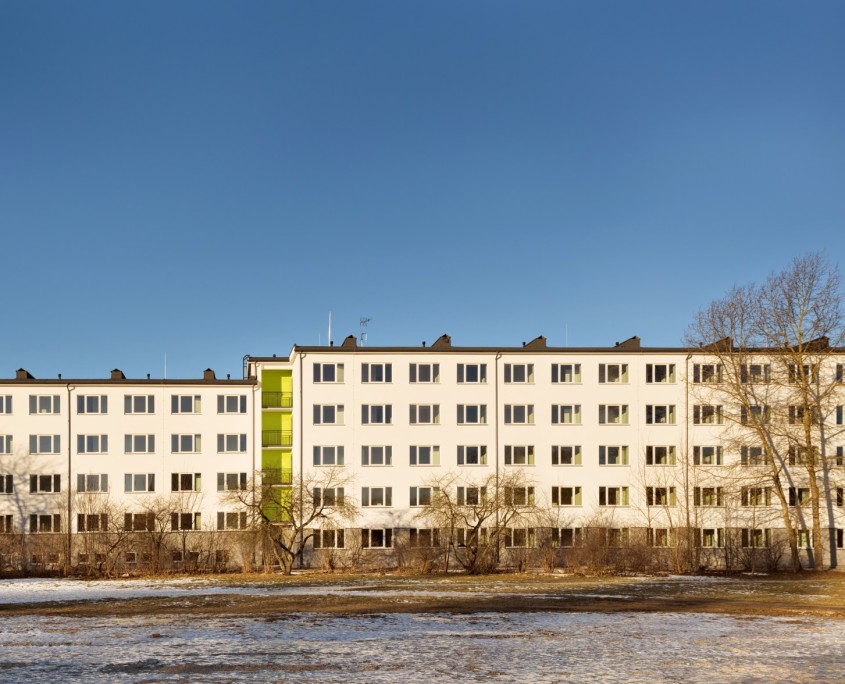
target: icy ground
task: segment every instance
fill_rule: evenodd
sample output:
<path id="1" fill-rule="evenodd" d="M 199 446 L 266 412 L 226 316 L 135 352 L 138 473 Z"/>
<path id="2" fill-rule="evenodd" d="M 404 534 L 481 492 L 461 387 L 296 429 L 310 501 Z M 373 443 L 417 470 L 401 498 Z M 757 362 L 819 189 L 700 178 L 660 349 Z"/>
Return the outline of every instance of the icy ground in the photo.
<path id="1" fill-rule="evenodd" d="M 845 623 L 835 620 L 663 613 L 565 613 L 394 614 L 349 617 L 327 613 L 300 613 L 248 618 L 193 614 L 188 601 L 183 615 L 145 615 L 72 618 L 35 615 L 0 617 L 0 682 L 200 682 L 283 681 L 318 678 L 320 682 L 579 682 L 685 682 L 845 682 Z M 378 580 L 296 587 L 258 583 L 233 586 L 202 579 L 81 582 L 72 580 L 28 579 L 0 581 L 0 604 L 56 602 L 230 594 L 266 595 L 271 593 L 308 594 L 331 592 L 357 595 L 386 589 Z M 663 578 L 653 584 L 681 584 L 686 591 L 703 590 L 716 579 Z M 428 595 L 453 595 L 455 585 L 433 579 L 416 583 Z M 491 581 L 468 587 L 474 595 L 507 587 Z M 616 598 L 651 584 L 641 580 L 634 586 L 619 586 Z"/>
<path id="2" fill-rule="evenodd" d="M 284 681 L 317 678 L 322 682 L 364 681 L 369 682 L 424 681 L 501 682 L 835 682 L 842 681 L 845 655 L 841 622 L 812 619 L 751 619 L 702 614 L 580 614 L 568 613 L 504 614 L 486 613 L 474 615 L 429 615 L 411 614 L 341 617 L 323 614 L 292 614 L 270 619 L 239 619 L 197 616 L 78 618 L 13 617 L 1 619 L 0 679 L 5 682 L 33 681 L 186 682 Z"/>

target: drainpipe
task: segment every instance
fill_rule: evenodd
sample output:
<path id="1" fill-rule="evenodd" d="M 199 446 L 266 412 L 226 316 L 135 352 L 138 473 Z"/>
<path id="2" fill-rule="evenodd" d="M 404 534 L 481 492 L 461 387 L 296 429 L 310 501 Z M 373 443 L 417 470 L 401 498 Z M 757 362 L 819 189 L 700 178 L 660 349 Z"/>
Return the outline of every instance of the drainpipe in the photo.
<path id="1" fill-rule="evenodd" d="M 72 427 L 71 423 L 72 415 L 71 394 L 75 387 L 70 384 L 66 385 L 67 395 L 67 409 L 68 413 L 67 424 L 67 430 L 68 434 L 67 441 L 68 456 L 67 463 L 67 510 L 66 533 L 67 537 L 66 562 L 65 575 L 69 574 L 71 566 L 72 554 L 72 533 L 71 529 L 72 517 Z"/>
<path id="2" fill-rule="evenodd" d="M 684 446 L 684 487 L 686 533 L 688 549 L 688 561 L 692 567 L 693 550 L 690 514 L 689 489 L 690 482 L 689 481 L 689 427 L 690 423 L 689 400 L 690 390 L 689 367 L 692 354 L 691 352 L 686 355 L 685 364 L 685 423 Z"/>
<path id="3" fill-rule="evenodd" d="M 299 360 L 299 376 L 298 380 L 299 388 L 299 437 L 300 441 L 299 450 L 299 507 L 300 515 L 302 514 L 304 502 L 304 437 L 303 432 L 304 420 L 303 397 L 304 376 L 303 373 L 303 359 L 306 354 L 300 353 Z M 299 566 L 301 570 L 304 566 L 304 530 L 300 525 L 300 547 Z"/>
<path id="4" fill-rule="evenodd" d="M 498 541 L 499 515 L 499 491 L 500 475 L 499 452 L 499 383 L 498 379 L 499 375 L 499 361 L 501 358 L 502 354 L 499 350 L 496 354 L 494 362 L 494 407 L 495 425 L 494 438 L 495 460 L 495 525 L 497 538 L 496 549 L 496 565 L 498 566 L 500 559 L 500 549 Z"/>

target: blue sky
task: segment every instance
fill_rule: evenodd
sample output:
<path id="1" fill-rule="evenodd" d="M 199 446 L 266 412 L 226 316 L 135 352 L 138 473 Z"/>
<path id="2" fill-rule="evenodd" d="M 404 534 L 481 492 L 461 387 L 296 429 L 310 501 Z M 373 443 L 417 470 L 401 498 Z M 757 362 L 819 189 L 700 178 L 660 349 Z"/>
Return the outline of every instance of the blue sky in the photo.
<path id="1" fill-rule="evenodd" d="M 517 345 L 542 333 L 554 345 L 609 345 L 636 334 L 649 346 L 678 345 L 694 311 L 736 284 L 759 280 L 806 251 L 824 249 L 838 263 L 845 240 L 845 4 L 838 2 L 248 2 L 4 2 L 0 2 L 0 226 L 3 260 L 2 377 L 23 366 L 39 377 L 104 377 L 116 366 L 131 376 L 161 376 L 166 352 L 169 377 L 195 377 L 206 367 L 240 376 L 242 355 L 287 354 L 292 344 L 325 344 L 329 311 L 333 312 L 333 338 L 339 343 L 366 315 L 371 345 L 416 345 L 448 332 L 458 345 Z"/>

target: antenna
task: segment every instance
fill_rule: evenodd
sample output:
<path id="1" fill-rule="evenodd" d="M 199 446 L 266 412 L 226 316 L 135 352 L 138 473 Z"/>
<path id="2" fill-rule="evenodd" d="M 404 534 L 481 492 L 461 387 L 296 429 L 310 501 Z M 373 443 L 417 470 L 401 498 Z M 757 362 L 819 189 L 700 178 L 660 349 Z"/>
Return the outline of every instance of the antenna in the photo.
<path id="1" fill-rule="evenodd" d="M 327 342 L 329 346 L 331 346 L 332 340 L 332 314 L 330 310 L 329 314 L 328 325 L 328 335 Z"/>
<path id="2" fill-rule="evenodd" d="M 359 322 L 359 326 L 360 334 L 359 339 L 361 346 L 364 346 L 364 343 L 367 339 L 367 334 L 365 331 L 366 326 L 370 323 L 372 319 L 365 317 L 361 317 Z"/>
<path id="3" fill-rule="evenodd" d="M 168 378 L 167 377 L 167 354 L 165 351 L 164 356 L 164 379 Z"/>

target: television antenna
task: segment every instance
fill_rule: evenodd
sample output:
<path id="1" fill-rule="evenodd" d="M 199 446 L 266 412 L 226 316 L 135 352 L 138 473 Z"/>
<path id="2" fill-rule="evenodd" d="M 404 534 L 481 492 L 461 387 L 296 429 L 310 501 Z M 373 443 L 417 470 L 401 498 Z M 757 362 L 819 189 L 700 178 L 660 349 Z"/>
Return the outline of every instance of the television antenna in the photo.
<path id="1" fill-rule="evenodd" d="M 365 331 L 365 329 L 372 319 L 365 317 L 361 317 L 359 323 L 359 332 L 360 330 L 359 338 L 361 346 L 364 346 L 364 344 L 367 339 L 367 334 Z"/>

